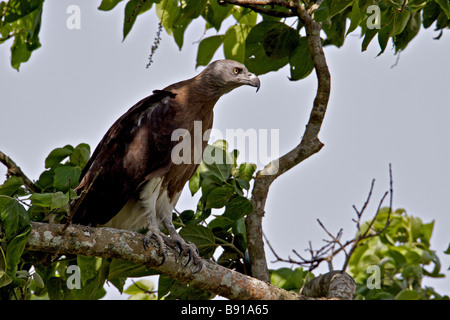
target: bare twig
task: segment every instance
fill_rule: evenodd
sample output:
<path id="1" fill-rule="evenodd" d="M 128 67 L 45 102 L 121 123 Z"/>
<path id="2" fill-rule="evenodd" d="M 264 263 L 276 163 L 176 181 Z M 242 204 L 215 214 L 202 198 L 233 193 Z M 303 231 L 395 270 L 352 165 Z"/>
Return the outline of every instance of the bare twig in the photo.
<path id="1" fill-rule="evenodd" d="M 313 271 L 323 262 L 327 262 L 330 267 L 335 256 L 342 252 L 344 252 L 346 258 L 342 268 L 343 272 L 347 267 L 350 259 L 353 254 L 362 241 L 374 237 L 378 236 L 384 232 L 389 226 L 391 221 L 390 218 L 392 212 L 393 190 L 393 182 L 391 165 L 389 165 L 390 186 L 388 191 L 384 193 L 379 202 L 374 217 L 368 222 L 367 229 L 361 232 L 361 218 L 366 210 L 372 195 L 374 187 L 374 179 L 372 182 L 367 199 L 360 210 L 353 206 L 358 219 L 351 219 L 355 222 L 357 230 L 357 236 L 354 238 L 342 243 L 341 239 L 343 230 L 339 230 L 336 237 L 329 231 L 319 219 L 317 221 L 321 227 L 332 240 L 324 239 L 325 244 L 319 250 L 314 250 L 309 240 L 309 246 L 305 251 L 309 252 L 311 258 L 307 259 L 300 255 L 296 250 L 292 250 L 299 260 L 295 260 L 290 257 L 286 259 L 279 256 L 271 245 L 267 238 L 264 236 L 266 242 L 276 259 L 274 262 L 282 262 L 300 265 L 300 266 L 307 267 L 309 271 Z M 373 226 L 377 218 L 381 208 L 388 195 L 390 196 L 388 216 L 385 224 L 381 230 L 374 230 Z M 348 251 L 346 249 L 350 247 Z"/>

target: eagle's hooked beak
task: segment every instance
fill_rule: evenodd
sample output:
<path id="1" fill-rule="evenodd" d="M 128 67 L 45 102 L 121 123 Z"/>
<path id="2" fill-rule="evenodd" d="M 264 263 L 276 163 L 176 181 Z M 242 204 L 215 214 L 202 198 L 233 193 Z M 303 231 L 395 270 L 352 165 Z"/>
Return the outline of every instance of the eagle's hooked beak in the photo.
<path id="1" fill-rule="evenodd" d="M 253 73 L 249 73 L 249 85 L 256 87 L 256 92 L 258 92 L 260 88 L 260 79 L 254 74 Z"/>

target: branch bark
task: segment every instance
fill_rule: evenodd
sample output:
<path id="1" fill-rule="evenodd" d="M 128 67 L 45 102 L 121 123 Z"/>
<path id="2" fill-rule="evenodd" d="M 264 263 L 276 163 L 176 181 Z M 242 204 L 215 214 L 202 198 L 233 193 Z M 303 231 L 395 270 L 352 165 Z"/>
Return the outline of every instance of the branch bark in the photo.
<path id="1" fill-rule="evenodd" d="M 310 14 L 305 9 L 300 2 L 286 1 L 229 0 L 224 2 L 231 4 L 242 6 L 257 6 L 274 5 L 283 6 L 291 10 L 301 21 L 305 27 L 308 44 L 318 80 L 318 86 L 309 120 L 300 143 L 296 147 L 286 154 L 270 163 L 256 174 L 251 199 L 254 210 L 247 216 L 246 221 L 249 254 L 251 266 L 251 275 L 263 281 L 270 282 L 269 275 L 265 253 L 262 231 L 262 221 L 264 214 L 265 204 L 271 184 L 278 177 L 314 154 L 320 151 L 324 144 L 319 140 L 318 135 L 325 116 L 330 94 L 330 75 L 323 50 L 320 34 L 321 28 L 321 24 L 314 21 Z"/>
<path id="2" fill-rule="evenodd" d="M 63 225 L 35 222 L 31 222 L 32 230 L 25 250 L 62 254 L 73 254 L 106 258 L 112 258 L 124 260 L 150 267 L 167 276 L 230 299 L 243 300 L 299 300 L 322 299 L 344 299 L 351 298 L 354 292 L 353 279 L 344 273 L 340 282 L 336 282 L 336 277 L 329 276 L 325 279 L 318 277 L 306 285 L 302 294 L 295 294 L 277 287 L 270 284 L 223 267 L 209 260 L 203 260 L 203 268 L 195 274 L 197 267 L 191 264 L 186 265 L 187 257 L 179 256 L 177 252 L 168 247 L 165 262 L 161 265 L 161 258 L 158 253 L 159 249 L 155 240 L 151 240 L 146 250 L 143 246 L 143 235 L 130 231 L 111 228 L 96 228 L 78 225 L 69 225 L 66 230 L 62 231 Z M 332 292 L 341 292 L 341 294 L 336 294 Z"/>
<path id="3" fill-rule="evenodd" d="M 185 267 L 188 258 L 182 256 L 167 246 L 167 257 L 161 266 L 161 258 L 158 253 L 159 248 L 155 241 L 151 240 L 146 250 L 143 246 L 143 235 L 130 231 L 111 228 L 96 228 L 78 225 L 70 225 L 63 233 L 61 224 L 54 224 L 31 222 L 32 230 L 25 250 L 64 254 L 72 254 L 125 260 L 150 267 L 181 282 L 186 283 L 230 299 L 247 300 L 294 300 L 302 299 L 302 297 L 267 283 L 223 267 L 208 260 L 203 260 L 203 268 L 195 274 L 197 267 L 191 263 Z"/>

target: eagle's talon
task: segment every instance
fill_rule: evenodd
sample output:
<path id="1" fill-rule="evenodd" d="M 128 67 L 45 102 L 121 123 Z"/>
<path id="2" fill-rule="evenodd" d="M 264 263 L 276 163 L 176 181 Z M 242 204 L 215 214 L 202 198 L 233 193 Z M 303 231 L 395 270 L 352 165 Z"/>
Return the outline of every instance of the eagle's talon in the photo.
<path id="1" fill-rule="evenodd" d="M 185 265 L 183 266 L 186 267 L 188 265 L 192 258 L 192 252 L 190 248 L 188 248 L 188 259 Z"/>
<path id="2" fill-rule="evenodd" d="M 164 253 L 162 253 L 162 261 L 156 266 L 159 267 L 160 266 L 165 262 L 166 258 L 166 254 Z"/>
<path id="3" fill-rule="evenodd" d="M 178 247 L 180 251 L 179 250 L 179 255 L 180 257 L 183 252 L 183 248 L 182 243 L 178 240 L 176 240 L 176 244 Z"/>

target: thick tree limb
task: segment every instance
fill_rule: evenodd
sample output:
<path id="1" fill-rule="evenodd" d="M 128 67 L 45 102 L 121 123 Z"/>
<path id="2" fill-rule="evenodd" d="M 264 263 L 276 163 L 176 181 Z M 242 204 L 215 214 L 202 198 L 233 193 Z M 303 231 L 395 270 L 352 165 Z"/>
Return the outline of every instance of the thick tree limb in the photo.
<path id="1" fill-rule="evenodd" d="M 356 287 L 355 281 L 347 273 L 340 271 L 333 271 L 328 273 L 321 275 L 309 282 L 301 289 L 301 294 L 311 297 L 315 297 L 318 298 L 323 297 L 330 300 L 351 300 Z"/>
<path id="2" fill-rule="evenodd" d="M 143 246 L 143 235 L 129 231 L 111 228 L 96 228 L 78 225 L 71 225 L 67 227 L 66 231 L 62 232 L 63 225 L 34 222 L 30 222 L 33 227 L 25 250 L 64 254 L 72 254 L 120 259 L 148 266 L 160 272 L 181 282 L 186 283 L 230 299 L 247 300 L 284 300 L 331 299 L 344 299 L 351 298 L 354 292 L 353 279 L 344 273 L 344 281 L 338 282 L 335 277 L 330 276 L 324 279 L 319 277 L 313 280 L 311 284 L 307 284 L 303 290 L 304 294 L 298 295 L 279 288 L 270 284 L 223 267 L 208 260 L 203 260 L 203 269 L 197 273 L 193 273 L 198 269 L 195 265 L 189 264 L 185 267 L 187 257 L 181 257 L 168 246 L 167 251 L 167 256 L 164 263 L 160 265 L 161 259 L 156 242 L 151 240 L 146 250 Z M 326 296 L 320 297 L 322 292 L 326 292 Z M 314 284 L 319 280 L 321 284 Z M 306 295 L 312 295 L 312 299 Z M 321 291 L 316 291 L 317 287 Z"/>
<path id="3" fill-rule="evenodd" d="M 120 259 L 148 266 L 160 272 L 181 282 L 189 284 L 230 299 L 249 300 L 274 300 L 278 299 L 289 300 L 302 299 L 302 297 L 264 282 L 223 267 L 207 260 L 203 260 L 203 268 L 196 274 L 197 267 L 191 263 L 184 267 L 188 258 L 180 255 L 167 246 L 167 256 L 163 264 L 159 266 L 161 259 L 158 253 L 159 248 L 153 240 L 145 250 L 143 246 L 143 235 L 129 231 L 111 228 L 96 228 L 78 225 L 71 225 L 67 227 L 66 232 L 61 232 L 64 225 L 32 222 L 32 231 L 26 249 L 31 251 L 35 251 L 64 254 L 72 254 Z"/>

